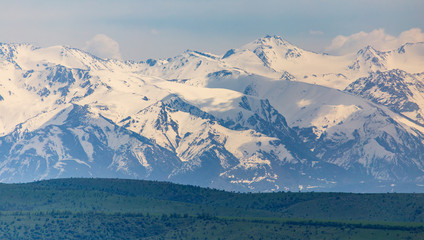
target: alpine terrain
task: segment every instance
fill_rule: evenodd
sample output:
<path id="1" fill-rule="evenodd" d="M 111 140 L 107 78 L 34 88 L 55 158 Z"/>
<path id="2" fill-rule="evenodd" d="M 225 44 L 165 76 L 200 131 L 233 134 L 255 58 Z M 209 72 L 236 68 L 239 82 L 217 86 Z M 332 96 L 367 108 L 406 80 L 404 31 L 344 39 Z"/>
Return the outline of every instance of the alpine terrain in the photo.
<path id="1" fill-rule="evenodd" d="M 369 46 L 352 55 L 334 56 L 307 51 L 295 46 L 278 36 L 267 36 L 221 55 L 189 50 L 173 58 L 142 61 L 138 62 L 99 58 L 81 50 L 62 46 L 42 48 L 28 44 L 0 44 L 0 182 L 26 182 L 44 179 L 72 177 L 126 178 L 168 181 L 235 191 L 337 191 L 370 192 L 407 191 L 424 192 L 424 43 L 412 43 L 384 52 Z"/>

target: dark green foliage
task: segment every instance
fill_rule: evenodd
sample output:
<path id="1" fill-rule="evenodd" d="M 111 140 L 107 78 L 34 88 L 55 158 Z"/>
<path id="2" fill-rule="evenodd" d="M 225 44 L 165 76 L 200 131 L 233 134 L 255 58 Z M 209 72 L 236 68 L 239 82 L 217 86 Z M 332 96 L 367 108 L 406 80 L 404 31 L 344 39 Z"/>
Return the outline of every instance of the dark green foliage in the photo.
<path id="1" fill-rule="evenodd" d="M 114 179 L 60 179 L 24 184 L 0 184 L 0 239 L 230 239 L 371 239 L 417 239 L 424 238 L 424 194 L 361 194 L 339 193 L 293 193 L 289 192 L 267 193 L 238 193 L 160 182 Z"/>
<path id="2" fill-rule="evenodd" d="M 321 221 L 301 220 L 234 218 L 213 217 L 208 215 L 186 216 L 175 214 L 157 216 L 148 214 L 134 213 L 119 213 L 109 214 L 93 212 L 48 211 L 50 212 L 18 212 L 2 214 L 0 224 L 0 239 L 339 239 L 371 239 L 418 239 L 422 239 L 424 230 L 423 225 L 411 224 L 387 224 Z"/>

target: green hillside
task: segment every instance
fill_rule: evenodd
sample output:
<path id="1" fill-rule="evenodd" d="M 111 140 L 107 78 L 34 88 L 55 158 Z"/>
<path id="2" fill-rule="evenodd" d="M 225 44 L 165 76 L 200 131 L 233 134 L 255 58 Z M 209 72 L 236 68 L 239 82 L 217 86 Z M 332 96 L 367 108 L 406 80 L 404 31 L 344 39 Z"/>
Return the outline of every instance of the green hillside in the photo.
<path id="1" fill-rule="evenodd" d="M 275 193 L 237 193 L 169 183 L 135 180 L 109 179 L 59 179 L 22 184 L 0 184 L 0 239 L 261 239 L 424 239 L 424 194 L 398 194 L 394 193 L 380 194 L 323 193 L 312 192 L 306 193 L 279 192 Z"/>

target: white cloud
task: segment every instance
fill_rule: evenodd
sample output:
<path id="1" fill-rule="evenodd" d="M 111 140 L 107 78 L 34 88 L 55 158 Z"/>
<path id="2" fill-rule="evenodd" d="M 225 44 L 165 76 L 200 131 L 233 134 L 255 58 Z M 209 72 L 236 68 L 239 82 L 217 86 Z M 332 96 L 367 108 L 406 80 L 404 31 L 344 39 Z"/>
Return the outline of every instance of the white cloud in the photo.
<path id="1" fill-rule="evenodd" d="M 331 45 L 326 48 L 326 52 L 332 54 L 339 55 L 351 53 L 358 51 L 360 49 L 370 45 L 376 49 L 383 51 L 392 50 L 397 48 L 406 43 L 424 42 L 424 34 L 420 28 L 412 28 L 412 29 L 405 31 L 401 33 L 397 37 L 387 34 L 384 29 L 376 29 L 368 33 L 362 31 L 348 36 L 339 35 L 333 39 Z"/>
<path id="2" fill-rule="evenodd" d="M 92 54 L 101 58 L 110 58 L 117 59 L 121 60 L 122 58 L 118 42 L 117 42 L 106 35 L 104 34 L 98 34 L 93 37 L 93 38 L 86 42 L 84 49 L 88 52 L 92 53 Z"/>

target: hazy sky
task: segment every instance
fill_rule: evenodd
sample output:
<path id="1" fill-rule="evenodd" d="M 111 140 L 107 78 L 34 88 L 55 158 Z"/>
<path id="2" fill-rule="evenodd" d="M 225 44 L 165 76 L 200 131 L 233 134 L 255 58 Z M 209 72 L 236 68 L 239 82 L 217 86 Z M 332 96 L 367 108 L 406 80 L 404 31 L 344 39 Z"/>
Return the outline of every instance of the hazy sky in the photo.
<path id="1" fill-rule="evenodd" d="M 308 50 L 323 51 L 338 54 L 349 52 L 367 43 L 371 43 L 378 48 L 387 48 L 409 41 L 424 41 L 424 0 L 418 0 L 239 0 L 98 0 L 46 0 L 42 1 L 28 0 L 2 0 L 1 4 L 0 25 L 0 42 L 28 42 L 39 46 L 68 45 L 86 50 L 101 56 L 137 60 L 145 60 L 149 58 L 162 58 L 175 56 L 187 49 L 223 54 L 226 50 L 239 47 L 267 34 L 282 36 L 292 43 Z"/>

